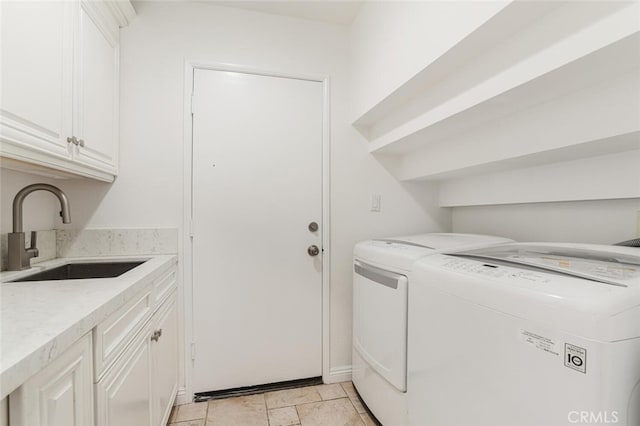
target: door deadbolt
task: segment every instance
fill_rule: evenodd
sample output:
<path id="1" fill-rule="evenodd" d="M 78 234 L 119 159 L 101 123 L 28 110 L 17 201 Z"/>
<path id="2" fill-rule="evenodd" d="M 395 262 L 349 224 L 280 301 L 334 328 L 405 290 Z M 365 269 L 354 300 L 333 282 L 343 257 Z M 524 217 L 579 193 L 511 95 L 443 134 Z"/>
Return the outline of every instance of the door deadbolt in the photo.
<path id="1" fill-rule="evenodd" d="M 311 256 L 316 256 L 320 253 L 320 249 L 315 245 L 312 245 L 308 247 L 307 251 L 310 257 Z"/>
<path id="2" fill-rule="evenodd" d="M 308 228 L 310 232 L 315 232 L 317 231 L 319 227 L 318 228 L 318 223 L 314 221 L 313 221 L 309 223 Z"/>

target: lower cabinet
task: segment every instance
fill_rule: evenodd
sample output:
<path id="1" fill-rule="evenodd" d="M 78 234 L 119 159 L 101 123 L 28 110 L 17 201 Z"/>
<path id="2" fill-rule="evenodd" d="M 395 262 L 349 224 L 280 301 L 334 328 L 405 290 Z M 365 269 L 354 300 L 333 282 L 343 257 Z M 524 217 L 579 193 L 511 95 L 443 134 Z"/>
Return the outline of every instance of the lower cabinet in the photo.
<path id="1" fill-rule="evenodd" d="M 94 424 L 93 417 L 93 395 L 92 386 L 93 378 L 91 333 L 88 333 L 70 348 L 43 369 L 33 376 L 19 388 L 10 395 L 10 405 L 9 412 L 11 426 L 35 426 L 39 425 L 54 426 L 90 426 Z"/>
<path id="2" fill-rule="evenodd" d="M 162 290 L 162 297 L 156 298 L 151 315 L 138 315 L 137 301 L 149 294 L 148 287 L 133 299 L 132 303 L 117 311 L 9 395 L 9 426 L 164 426 L 167 422 L 177 392 L 178 352 L 178 330 L 174 268 L 152 285 L 154 294 Z M 107 342 L 116 342 L 120 349 L 105 359 L 109 360 L 103 369 L 94 370 L 93 352 L 96 348 L 92 334 L 103 329 L 106 323 L 112 332 L 102 330 L 107 337 L 115 333 L 119 339 L 106 339 Z M 174 289 L 166 291 L 168 276 Z"/>
<path id="3" fill-rule="evenodd" d="M 166 424 L 177 390 L 177 367 L 178 363 L 177 336 L 177 317 L 175 295 L 175 291 L 164 302 L 124 352 L 95 385 L 96 397 L 96 426 L 134 426 L 147 425 L 158 426 Z"/>
<path id="4" fill-rule="evenodd" d="M 96 391 L 97 425 L 128 426 L 151 425 L 151 391 L 152 387 L 151 380 L 152 373 L 151 368 L 151 335 L 152 325 L 150 322 L 140 333 L 135 341 L 96 385 Z"/>
<path id="5" fill-rule="evenodd" d="M 151 343 L 152 375 L 151 380 L 152 386 L 152 425 L 166 425 L 177 393 L 178 375 L 178 335 L 176 302 L 174 293 L 158 312 L 155 332 L 159 338 Z"/>

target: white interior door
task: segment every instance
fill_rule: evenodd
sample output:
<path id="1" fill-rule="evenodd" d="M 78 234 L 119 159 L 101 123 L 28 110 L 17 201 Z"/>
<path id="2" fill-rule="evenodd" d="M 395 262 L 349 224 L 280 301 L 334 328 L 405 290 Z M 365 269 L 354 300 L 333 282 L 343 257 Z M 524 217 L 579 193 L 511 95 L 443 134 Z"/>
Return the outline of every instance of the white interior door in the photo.
<path id="1" fill-rule="evenodd" d="M 323 90 L 321 82 L 226 71 L 194 70 L 193 106 L 193 289 L 195 356 L 193 381 L 195 393 L 319 376 L 322 372 L 321 319 L 322 253 L 311 257 L 306 249 L 313 244 L 321 248 L 322 178 L 322 132 Z M 317 222 L 318 230 L 313 232 L 308 229 L 309 222 Z"/>

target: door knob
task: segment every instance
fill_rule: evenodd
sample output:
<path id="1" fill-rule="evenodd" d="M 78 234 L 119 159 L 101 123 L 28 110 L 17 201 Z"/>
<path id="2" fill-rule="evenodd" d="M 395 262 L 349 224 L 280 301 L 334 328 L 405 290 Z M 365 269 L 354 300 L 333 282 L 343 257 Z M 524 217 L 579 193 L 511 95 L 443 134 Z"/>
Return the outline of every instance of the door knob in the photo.
<path id="1" fill-rule="evenodd" d="M 312 245 L 308 247 L 307 251 L 310 257 L 311 256 L 316 256 L 320 253 L 320 249 L 315 245 Z"/>
<path id="2" fill-rule="evenodd" d="M 315 232 L 317 231 L 319 227 L 317 222 L 313 221 L 314 222 L 310 222 L 308 226 L 308 230 L 311 232 Z"/>

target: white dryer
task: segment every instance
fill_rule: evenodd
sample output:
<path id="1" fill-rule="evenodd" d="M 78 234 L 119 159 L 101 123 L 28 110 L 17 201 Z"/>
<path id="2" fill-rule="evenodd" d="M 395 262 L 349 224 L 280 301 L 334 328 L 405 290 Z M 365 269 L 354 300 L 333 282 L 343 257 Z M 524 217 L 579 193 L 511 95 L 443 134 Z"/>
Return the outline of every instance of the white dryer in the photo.
<path id="1" fill-rule="evenodd" d="M 406 393 L 407 389 L 407 297 L 409 289 L 407 276 L 415 260 L 442 250 L 450 250 L 479 247 L 512 241 L 504 238 L 480 235 L 439 233 L 406 236 L 380 240 L 371 240 L 358 243 L 354 249 L 352 381 L 364 402 L 380 422 L 386 426 L 401 426 L 407 423 Z"/>
<path id="2" fill-rule="evenodd" d="M 640 426 L 640 248 L 570 244 L 513 243 L 483 249 L 460 252 L 450 255 L 437 254 L 417 261 L 411 274 L 411 295 L 409 299 L 408 408 L 410 425 L 459 426 L 553 426 L 577 424 L 608 424 Z"/>

